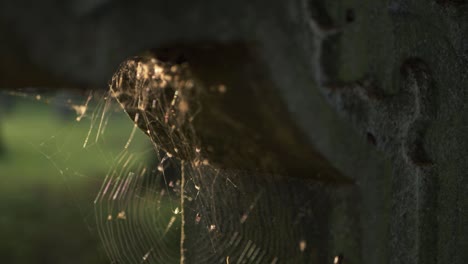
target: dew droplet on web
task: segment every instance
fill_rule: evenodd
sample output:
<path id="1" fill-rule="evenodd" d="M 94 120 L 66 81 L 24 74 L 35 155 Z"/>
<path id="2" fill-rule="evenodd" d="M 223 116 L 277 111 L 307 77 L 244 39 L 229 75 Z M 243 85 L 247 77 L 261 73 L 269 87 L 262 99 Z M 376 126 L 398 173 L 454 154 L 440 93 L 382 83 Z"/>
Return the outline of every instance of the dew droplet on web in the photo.
<path id="1" fill-rule="evenodd" d="M 343 264 L 343 256 L 341 255 L 336 256 L 334 257 L 334 261 L 333 264 Z"/>
<path id="2" fill-rule="evenodd" d="M 216 225 L 212 224 L 211 226 L 210 224 L 209 231 L 211 232 L 215 230 L 216 230 Z"/>
<path id="3" fill-rule="evenodd" d="M 176 219 L 176 217 L 174 216 L 172 216 L 171 219 L 170 219 L 168 224 L 165 230 L 164 234 L 166 234 L 170 229 L 174 223 Z"/>
<path id="4" fill-rule="evenodd" d="M 125 211 L 120 211 L 117 216 L 117 219 L 125 220 L 127 219 Z"/>
<path id="5" fill-rule="evenodd" d="M 218 86 L 218 89 L 219 93 L 225 93 L 227 90 L 226 86 L 222 84 Z"/>
<path id="6" fill-rule="evenodd" d="M 164 75 L 163 77 L 165 81 L 169 82 L 172 81 L 172 76 L 170 75 Z"/>
<path id="7" fill-rule="evenodd" d="M 146 261 L 148 258 L 151 252 L 151 250 L 149 250 L 142 258 L 143 261 Z"/>
<path id="8" fill-rule="evenodd" d="M 306 248 L 307 244 L 305 240 L 301 240 L 299 243 L 299 248 L 301 252 L 304 252 Z"/>
<path id="9" fill-rule="evenodd" d="M 163 166 L 161 165 L 162 164 L 158 165 L 157 169 L 159 170 L 157 171 L 163 172 L 164 170 Z"/>
<path id="10" fill-rule="evenodd" d="M 87 105 L 73 105 L 71 106 L 74 111 L 75 109 L 76 115 L 77 113 L 76 121 L 81 121 L 81 120 L 84 116 L 86 112 L 87 107 L 85 106 Z"/>
<path id="11" fill-rule="evenodd" d="M 155 76 L 159 75 L 163 72 L 163 68 L 156 65 L 154 65 L 153 68 L 153 72 Z"/>
<path id="12" fill-rule="evenodd" d="M 241 224 L 245 223 L 246 219 L 247 221 L 248 215 L 249 214 L 244 213 L 241 218 L 240 221 Z"/>
<path id="13" fill-rule="evenodd" d="M 184 100 L 183 100 L 179 102 L 179 111 L 183 113 L 187 113 L 189 111 L 189 107 L 188 103 Z"/>
<path id="14" fill-rule="evenodd" d="M 136 113 L 135 115 L 134 122 L 137 123 L 138 123 L 139 117 L 139 113 Z"/>
<path id="15" fill-rule="evenodd" d="M 189 80 L 185 82 L 185 87 L 188 89 L 190 89 L 194 87 L 194 82 L 191 80 Z"/>

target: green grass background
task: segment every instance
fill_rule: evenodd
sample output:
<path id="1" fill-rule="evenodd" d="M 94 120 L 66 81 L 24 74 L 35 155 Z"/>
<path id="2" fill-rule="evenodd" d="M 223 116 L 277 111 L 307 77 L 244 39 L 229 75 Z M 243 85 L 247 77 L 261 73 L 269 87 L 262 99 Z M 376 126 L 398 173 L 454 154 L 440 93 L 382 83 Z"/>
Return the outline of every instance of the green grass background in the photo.
<path id="1" fill-rule="evenodd" d="M 99 114 L 98 105 L 90 108 L 87 115 L 78 123 L 73 115 L 66 118 L 60 115 L 53 105 L 26 99 L 11 98 L 17 102 L 10 114 L 0 116 L 0 136 L 4 146 L 0 159 L 0 257 L 3 263 L 68 263 L 109 263 L 101 245 L 97 234 L 93 212 L 93 201 L 107 172 L 114 163 L 117 156 L 123 149 L 133 127 L 132 122 L 121 112 L 111 113 L 105 133 L 96 140 L 96 133 L 99 120 L 95 123 L 90 135 L 88 147 L 82 148 L 91 126 L 92 114 Z M 133 151 L 139 152 L 144 157 L 150 154 L 151 149 L 145 136 L 138 130 L 131 144 Z"/>

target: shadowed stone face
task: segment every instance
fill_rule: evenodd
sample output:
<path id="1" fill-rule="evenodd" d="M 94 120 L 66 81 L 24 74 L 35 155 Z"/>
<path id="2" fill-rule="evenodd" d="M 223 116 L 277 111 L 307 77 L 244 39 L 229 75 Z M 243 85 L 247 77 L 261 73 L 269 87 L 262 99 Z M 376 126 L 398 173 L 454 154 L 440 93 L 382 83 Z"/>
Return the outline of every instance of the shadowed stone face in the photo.
<path id="1" fill-rule="evenodd" d="M 165 151 L 183 160 L 193 161 L 196 153 L 201 152 L 207 161 L 224 168 L 285 174 L 292 176 L 344 183 L 351 182 L 341 175 L 310 145 L 304 143 L 305 138 L 292 121 L 284 102 L 280 99 L 261 62 L 253 56 L 252 51 L 239 43 L 229 45 L 198 45 L 155 51 L 156 57 L 139 57 L 124 62 L 112 80 L 111 89 L 114 97 L 116 97 L 133 120 L 144 131 Z M 165 62 L 158 60 L 158 54 Z"/>

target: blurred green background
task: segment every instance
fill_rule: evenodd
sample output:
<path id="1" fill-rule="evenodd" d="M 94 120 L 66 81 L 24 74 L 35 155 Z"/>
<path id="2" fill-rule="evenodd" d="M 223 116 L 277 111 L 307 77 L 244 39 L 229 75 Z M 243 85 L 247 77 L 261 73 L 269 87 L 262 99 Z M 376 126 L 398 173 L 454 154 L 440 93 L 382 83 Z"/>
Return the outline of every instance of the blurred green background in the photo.
<path id="1" fill-rule="evenodd" d="M 0 106 L 0 233 L 0 254 L 3 263 L 91 263 L 109 263 L 98 236 L 93 209 L 93 201 L 108 171 L 115 161 L 115 157 L 122 151 L 134 125 L 123 112 L 109 111 L 110 116 L 106 127 L 106 131 L 119 131 L 119 133 L 105 132 L 96 141 L 96 135 L 99 118 L 93 120 L 93 115 L 102 114 L 102 101 L 91 102 L 86 115 L 80 122 L 76 121 L 76 116 L 65 102 L 47 103 L 33 96 L 24 98 L 3 95 L 3 102 Z M 150 155 L 151 149 L 145 136 L 138 129 L 131 145 L 137 150 Z M 83 147 L 84 142 L 89 133 L 88 146 Z"/>

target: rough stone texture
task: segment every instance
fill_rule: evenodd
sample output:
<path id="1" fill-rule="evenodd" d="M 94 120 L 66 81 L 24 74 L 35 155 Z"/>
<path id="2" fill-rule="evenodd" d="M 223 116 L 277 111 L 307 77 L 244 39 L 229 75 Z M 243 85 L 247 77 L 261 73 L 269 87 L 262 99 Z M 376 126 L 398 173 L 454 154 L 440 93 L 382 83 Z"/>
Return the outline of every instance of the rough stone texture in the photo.
<path id="1" fill-rule="evenodd" d="M 465 127 L 454 128 L 451 122 L 466 123 L 466 106 L 462 105 L 466 99 L 467 71 L 466 48 L 462 48 L 466 41 L 467 17 L 467 6 L 448 1 L 443 4 L 412 1 L 403 3 L 394 2 L 381 4 L 377 3 L 362 6 L 356 10 L 356 22 L 344 30 L 337 45 L 331 52 L 323 49 L 322 61 L 330 54 L 340 62 L 333 68 L 321 67 L 322 90 L 336 108 L 351 120 L 360 131 L 383 151 L 392 165 L 392 173 L 390 189 L 389 263 L 462 263 L 466 256 L 462 249 L 466 247 L 466 230 L 465 225 L 468 221 L 466 212 L 466 176 L 462 175 L 467 163 L 456 157 L 465 156 L 466 146 L 462 134 L 466 134 Z M 455 166 L 459 170 L 457 176 L 453 174 Z M 453 144 L 454 139 L 459 146 Z"/>
<path id="2" fill-rule="evenodd" d="M 345 224 L 347 208 L 340 209 L 332 219 L 331 232 L 337 235 L 332 250 L 343 250 L 356 263 L 462 263 L 468 258 L 468 177 L 468 139 L 467 79 L 468 75 L 468 5 L 464 0 L 426 1 L 421 0 L 365 1 L 350 0 L 318 1 L 206 1 L 202 4 L 191 1 L 102 1 L 97 5 L 76 6 L 76 2 L 19 0 L 0 2 L 0 22 L 9 30 L 8 41 L 14 38 L 24 48 L 15 50 L 41 69 L 74 83 L 103 87 L 123 59 L 146 49 L 174 43 L 187 43 L 201 41 L 229 42 L 234 40 L 257 43 L 274 82 L 297 123 L 309 137 L 310 141 L 341 171 L 354 179 L 359 190 L 360 252 L 354 253 L 356 246 L 339 239 Z"/>

